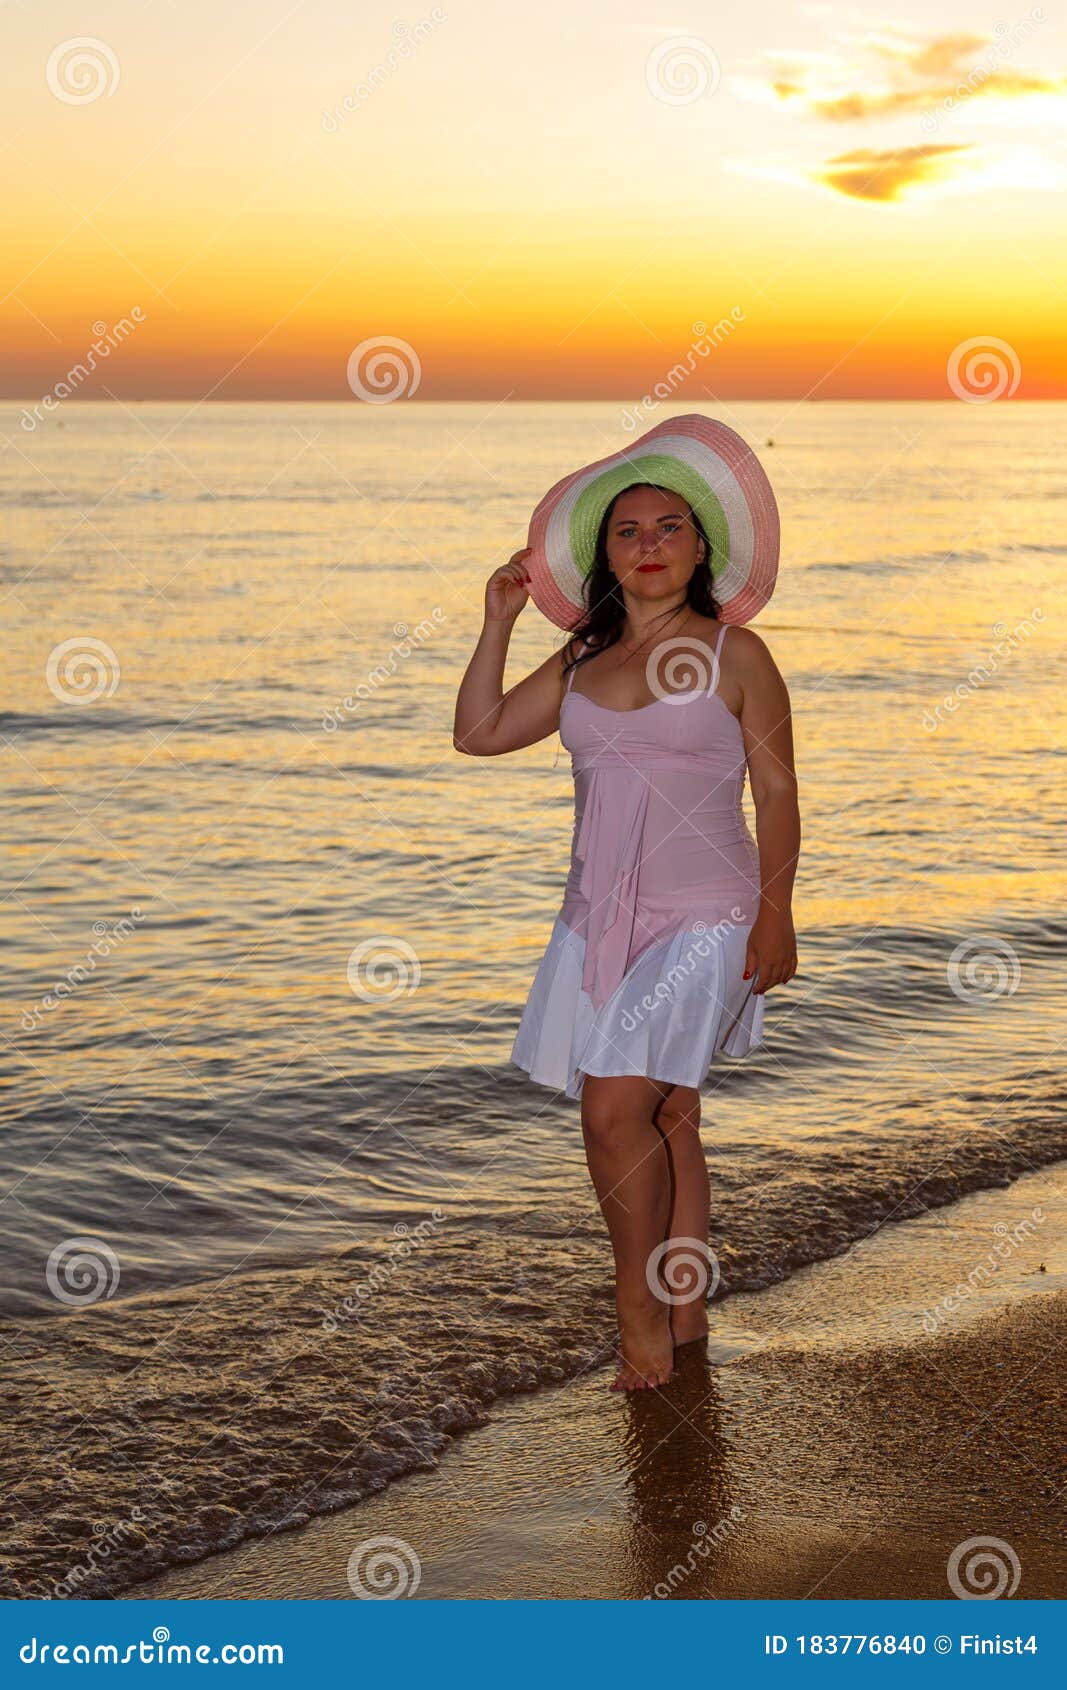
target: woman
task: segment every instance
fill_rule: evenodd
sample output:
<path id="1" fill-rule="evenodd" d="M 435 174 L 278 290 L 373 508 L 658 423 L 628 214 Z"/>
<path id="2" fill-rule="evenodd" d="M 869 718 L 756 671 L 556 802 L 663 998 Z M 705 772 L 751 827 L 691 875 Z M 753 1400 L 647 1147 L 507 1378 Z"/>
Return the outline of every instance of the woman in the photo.
<path id="1" fill-rule="evenodd" d="M 649 481 L 637 480 L 611 495 L 597 528 L 583 618 L 572 640 L 503 696 L 503 674 L 512 628 L 530 596 L 532 547 L 519 551 L 486 583 L 484 628 L 458 693 L 454 731 L 456 749 L 482 757 L 520 749 L 559 731 L 574 760 L 577 807 L 571 866 L 562 906 L 520 1023 L 511 1058 L 536 1080 L 579 1098 L 588 1166 L 613 1244 L 622 1362 L 612 1387 L 628 1390 L 663 1384 L 672 1376 L 675 1347 L 706 1337 L 705 1295 L 671 1296 L 672 1266 L 691 1265 L 694 1245 L 708 1253 L 710 1192 L 700 1133 L 700 1081 L 717 1049 L 739 1055 L 761 1042 L 764 994 L 791 979 L 798 968 L 791 899 L 800 835 L 788 693 L 763 639 L 720 618 L 712 574 L 713 546 L 703 522 L 683 495 Z M 756 814 L 757 840 L 747 830 L 739 803 L 747 768 Z M 670 684 L 697 673 L 699 686 Z"/>

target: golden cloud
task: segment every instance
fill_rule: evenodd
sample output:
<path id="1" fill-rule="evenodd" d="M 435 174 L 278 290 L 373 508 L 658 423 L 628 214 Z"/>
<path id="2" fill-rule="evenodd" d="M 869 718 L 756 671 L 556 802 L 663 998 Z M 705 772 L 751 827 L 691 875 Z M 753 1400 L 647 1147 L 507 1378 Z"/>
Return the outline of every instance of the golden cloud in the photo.
<path id="1" fill-rule="evenodd" d="M 880 116 L 910 109 L 935 107 L 941 103 L 966 97 L 995 96 L 1002 98 L 1014 98 L 1038 95 L 1062 94 L 1067 87 L 1067 79 L 1054 79 L 1008 71 L 992 71 L 982 77 L 975 73 L 962 83 L 944 84 L 870 95 L 852 94 L 827 99 L 809 98 L 808 109 L 816 115 L 834 121 L 851 120 Z"/>
<path id="2" fill-rule="evenodd" d="M 961 100 L 980 97 L 1007 99 L 1062 95 L 1067 88 L 1067 78 L 1011 70 L 998 61 L 1009 48 L 972 34 L 952 34 L 926 42 L 901 45 L 883 41 L 868 41 L 865 45 L 890 66 L 891 88 L 873 92 L 856 89 L 829 93 L 826 65 L 784 68 L 769 86 L 778 99 L 800 104 L 811 114 L 832 122 L 858 121 L 946 104 L 949 108 Z M 856 68 L 841 65 L 834 81 L 859 80 Z"/>
<path id="3" fill-rule="evenodd" d="M 970 34 L 957 34 L 937 38 L 931 42 L 900 47 L 882 42 L 872 43 L 875 53 L 903 65 L 910 74 L 925 78 L 939 78 L 969 67 L 960 63 L 966 58 L 972 61 L 977 53 L 988 45 L 988 38 Z"/>
<path id="4" fill-rule="evenodd" d="M 889 202 L 899 200 L 908 188 L 920 183 L 944 180 L 957 173 L 958 156 L 972 151 L 970 144 L 957 145 L 922 145 L 901 149 L 880 150 L 858 149 L 832 158 L 815 174 L 815 179 L 843 194 L 873 202 Z"/>

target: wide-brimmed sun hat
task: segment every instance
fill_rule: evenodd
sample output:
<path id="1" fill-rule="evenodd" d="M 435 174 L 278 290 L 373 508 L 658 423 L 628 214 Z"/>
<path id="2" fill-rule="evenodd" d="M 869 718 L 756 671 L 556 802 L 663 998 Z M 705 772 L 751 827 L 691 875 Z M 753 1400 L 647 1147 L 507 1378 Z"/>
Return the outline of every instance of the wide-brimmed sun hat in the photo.
<path id="1" fill-rule="evenodd" d="M 735 431 L 720 421 L 694 413 L 663 421 L 625 447 L 564 477 L 543 497 L 532 514 L 527 542 L 532 554 L 525 560 L 534 604 L 555 625 L 570 632 L 587 613 L 582 586 L 593 570 L 596 539 L 603 516 L 615 496 L 631 483 L 657 484 L 683 496 L 698 517 L 711 543 L 710 566 L 723 623 L 745 623 L 755 616 L 772 595 L 777 576 L 780 536 L 779 512 L 769 480 L 754 452 Z"/>

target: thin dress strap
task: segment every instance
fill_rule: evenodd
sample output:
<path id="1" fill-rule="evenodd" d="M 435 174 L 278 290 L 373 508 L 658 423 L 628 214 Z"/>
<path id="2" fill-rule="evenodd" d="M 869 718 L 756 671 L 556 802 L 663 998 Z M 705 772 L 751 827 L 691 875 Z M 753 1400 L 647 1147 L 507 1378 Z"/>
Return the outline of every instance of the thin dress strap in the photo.
<path id="1" fill-rule="evenodd" d="M 577 665 L 575 664 L 569 668 L 565 691 L 570 692 L 574 673 Z M 584 652 L 586 643 L 579 638 L 577 642 L 579 649 L 578 655 Z"/>
<path id="2" fill-rule="evenodd" d="M 713 652 L 712 677 L 708 690 L 708 695 L 717 694 L 720 676 L 720 654 L 725 635 L 729 625 L 724 623 L 721 628 Z"/>

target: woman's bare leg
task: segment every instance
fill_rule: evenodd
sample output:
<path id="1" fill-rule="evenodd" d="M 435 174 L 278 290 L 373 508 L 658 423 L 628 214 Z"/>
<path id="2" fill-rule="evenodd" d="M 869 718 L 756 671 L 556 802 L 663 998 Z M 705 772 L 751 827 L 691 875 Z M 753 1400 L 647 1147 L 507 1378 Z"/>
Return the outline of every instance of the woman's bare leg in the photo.
<path id="1" fill-rule="evenodd" d="M 707 1244 L 710 1230 L 710 1185 L 705 1153 L 699 1130 L 701 1098 L 697 1088 L 678 1085 L 671 1087 L 654 1113 L 653 1121 L 664 1137 L 671 1171 L 671 1198 L 668 1237 L 695 1239 Z M 684 1295 L 691 1287 L 697 1294 L 690 1300 L 669 1305 L 669 1315 L 673 1341 L 676 1346 L 706 1336 L 709 1329 L 706 1300 L 708 1267 L 691 1247 L 681 1246 L 677 1251 L 667 1250 L 662 1266 L 664 1278 L 673 1295 Z"/>
<path id="2" fill-rule="evenodd" d="M 649 1283 L 648 1270 L 653 1253 L 667 1238 L 670 1209 L 670 1175 L 663 1135 L 653 1123 L 653 1113 L 661 1101 L 664 1088 L 640 1076 L 585 1076 L 581 1097 L 583 1134 L 590 1173 L 611 1238 L 616 1267 L 616 1302 L 622 1346 L 622 1365 L 612 1387 L 627 1390 L 665 1383 L 673 1371 L 673 1349 L 668 1304 Z"/>

